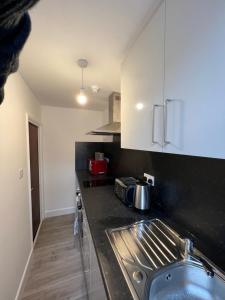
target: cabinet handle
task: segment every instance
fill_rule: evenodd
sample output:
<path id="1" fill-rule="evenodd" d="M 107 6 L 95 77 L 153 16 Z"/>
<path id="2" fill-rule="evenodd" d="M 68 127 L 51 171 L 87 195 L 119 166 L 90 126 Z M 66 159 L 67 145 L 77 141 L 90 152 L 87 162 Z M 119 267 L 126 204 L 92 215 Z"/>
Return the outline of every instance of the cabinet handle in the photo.
<path id="1" fill-rule="evenodd" d="M 171 141 L 168 140 L 167 135 L 168 119 L 168 104 L 176 100 L 170 99 L 166 99 L 164 109 L 164 145 L 169 144 L 171 144 Z"/>
<path id="2" fill-rule="evenodd" d="M 153 118 L 152 133 L 152 143 L 154 144 L 158 144 L 160 143 L 155 140 L 155 113 L 157 108 L 162 107 L 164 106 L 162 105 L 155 104 L 154 106 L 153 104 Z"/>

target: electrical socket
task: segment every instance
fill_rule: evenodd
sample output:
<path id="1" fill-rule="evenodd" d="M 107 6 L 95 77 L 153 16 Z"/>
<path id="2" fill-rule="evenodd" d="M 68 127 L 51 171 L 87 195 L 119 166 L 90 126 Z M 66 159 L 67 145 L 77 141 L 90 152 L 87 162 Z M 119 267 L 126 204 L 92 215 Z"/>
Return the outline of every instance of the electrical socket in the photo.
<path id="1" fill-rule="evenodd" d="M 144 172 L 144 177 L 146 177 L 148 182 L 149 179 L 152 180 L 152 186 L 155 186 L 155 177 L 149 174 L 145 173 Z"/>

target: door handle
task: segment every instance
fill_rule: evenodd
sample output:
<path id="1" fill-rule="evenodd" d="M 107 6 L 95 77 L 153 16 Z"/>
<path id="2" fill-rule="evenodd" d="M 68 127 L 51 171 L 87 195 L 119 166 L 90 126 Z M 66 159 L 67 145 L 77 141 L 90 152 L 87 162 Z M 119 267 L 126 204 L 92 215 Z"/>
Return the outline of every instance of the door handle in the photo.
<path id="1" fill-rule="evenodd" d="M 152 144 L 159 144 L 160 146 L 160 143 L 155 140 L 155 115 L 156 109 L 162 107 L 162 108 L 165 106 L 156 104 L 154 105 L 153 106 L 153 119 L 152 123 L 153 121 L 152 126 Z"/>
<path id="2" fill-rule="evenodd" d="M 31 192 L 35 191 L 34 190 L 33 186 L 31 189 Z"/>
<path id="3" fill-rule="evenodd" d="M 174 102 L 172 101 L 177 101 L 173 99 L 166 99 L 164 107 L 164 145 L 171 144 L 171 141 L 169 141 L 167 136 L 168 124 L 168 107 L 169 103 Z"/>

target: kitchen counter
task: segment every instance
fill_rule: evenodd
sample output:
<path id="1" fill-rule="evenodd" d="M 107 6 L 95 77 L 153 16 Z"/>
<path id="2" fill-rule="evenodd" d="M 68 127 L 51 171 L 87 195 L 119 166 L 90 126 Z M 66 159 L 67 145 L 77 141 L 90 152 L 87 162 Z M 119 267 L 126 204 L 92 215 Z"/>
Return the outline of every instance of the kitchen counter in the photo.
<path id="1" fill-rule="evenodd" d="M 82 181 L 108 178 L 104 176 L 98 176 L 98 177 L 90 175 L 87 171 L 77 171 L 77 177 L 79 182 L 83 200 L 83 203 L 85 208 L 88 221 L 100 268 L 108 299 L 115 300 L 128 300 L 133 299 L 119 265 L 104 230 L 111 228 L 115 228 L 128 225 L 144 219 L 159 218 L 165 221 L 169 226 L 174 225 L 164 218 L 162 214 L 159 211 L 153 210 L 147 215 L 140 214 L 133 209 L 126 207 L 114 194 L 113 190 L 114 186 L 113 185 L 109 185 L 97 187 L 85 188 Z"/>

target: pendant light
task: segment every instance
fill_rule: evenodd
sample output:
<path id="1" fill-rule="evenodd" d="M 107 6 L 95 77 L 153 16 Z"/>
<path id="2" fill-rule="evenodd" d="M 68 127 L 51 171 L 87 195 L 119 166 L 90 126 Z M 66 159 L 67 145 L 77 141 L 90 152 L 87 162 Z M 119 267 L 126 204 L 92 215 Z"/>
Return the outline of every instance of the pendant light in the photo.
<path id="1" fill-rule="evenodd" d="M 84 69 L 87 68 L 88 64 L 88 61 L 85 59 L 79 59 L 77 62 L 78 65 L 81 69 L 81 82 L 80 93 L 78 94 L 76 98 L 77 102 L 81 105 L 85 105 L 87 103 L 87 99 L 88 100 L 86 95 L 85 94 L 84 82 L 83 77 Z"/>

